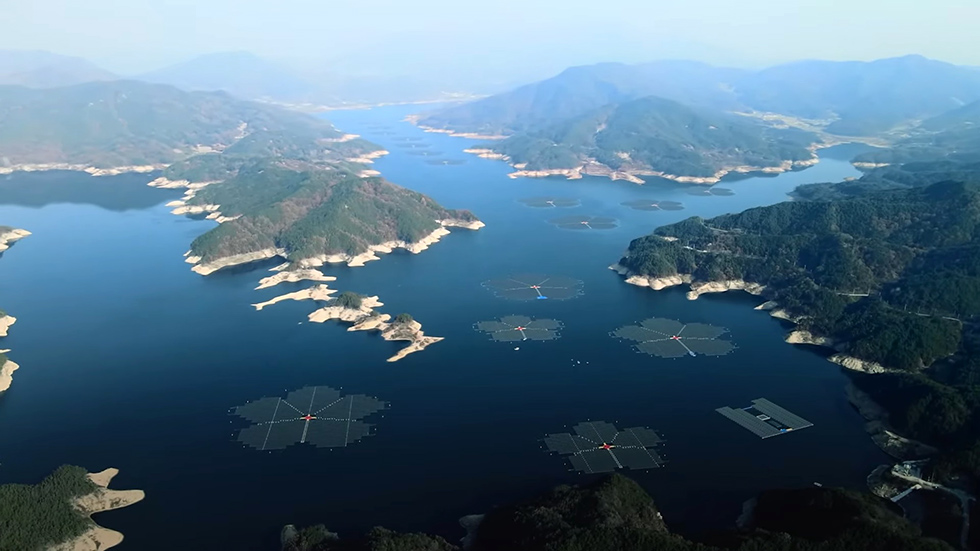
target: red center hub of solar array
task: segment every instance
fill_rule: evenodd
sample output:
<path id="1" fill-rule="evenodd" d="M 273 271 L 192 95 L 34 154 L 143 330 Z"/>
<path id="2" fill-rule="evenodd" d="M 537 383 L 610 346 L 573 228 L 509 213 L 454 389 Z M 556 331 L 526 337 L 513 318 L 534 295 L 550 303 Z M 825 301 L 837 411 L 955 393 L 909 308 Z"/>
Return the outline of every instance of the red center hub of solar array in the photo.
<path id="1" fill-rule="evenodd" d="M 600 447 L 601 449 L 608 450 L 613 449 L 611 448 L 615 447 L 607 443 L 603 443 Z"/>
<path id="2" fill-rule="evenodd" d="M 316 417 L 312 415 L 308 414 L 300 418 L 307 421 L 311 420 L 316 419 Z"/>
<path id="3" fill-rule="evenodd" d="M 671 336 L 670 339 L 675 340 L 681 340 L 681 337 L 677 336 Z"/>

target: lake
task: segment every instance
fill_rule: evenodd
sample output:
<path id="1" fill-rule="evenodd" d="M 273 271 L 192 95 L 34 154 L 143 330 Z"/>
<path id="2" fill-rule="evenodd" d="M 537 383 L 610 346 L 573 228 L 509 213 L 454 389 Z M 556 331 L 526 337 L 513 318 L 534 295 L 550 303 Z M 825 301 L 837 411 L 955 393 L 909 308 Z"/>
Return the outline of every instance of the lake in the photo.
<path id="1" fill-rule="evenodd" d="M 145 489 L 143 503 L 96 517 L 100 524 L 124 532 L 123 550 L 276 550 L 282 525 L 322 523 L 343 536 L 379 525 L 398 530 L 437 532 L 453 542 L 463 535 L 457 519 L 565 483 L 585 483 L 594 477 L 571 472 L 564 458 L 546 453 L 541 438 L 587 420 L 605 420 L 624 427 L 647 426 L 663 434 L 666 467 L 645 471 L 624 471 L 650 491 L 670 527 L 690 536 L 731 525 L 746 500 L 762 489 L 820 484 L 861 488 L 871 468 L 888 460 L 872 443 L 842 392 L 847 378 L 818 350 L 783 343 L 789 325 L 753 309 L 761 300 L 738 292 L 687 301 L 681 289 L 656 292 L 626 284 L 610 269 L 632 239 L 689 216 L 711 216 L 779 202 L 797 185 L 859 176 L 843 150 L 824 150 L 822 163 L 804 171 L 724 182 L 734 196 L 694 196 L 667 181 L 640 186 L 603 179 L 510 179 L 508 165 L 464 154 L 473 141 L 423 132 L 401 120 L 415 107 L 329 113 L 337 128 L 364 136 L 392 152 L 373 166 L 397 184 L 428 194 L 448 208 L 469 208 L 488 225 L 478 232 L 457 229 L 419 256 L 398 251 L 360 268 L 326 266 L 324 272 L 339 277 L 329 287 L 380 296 L 386 313 L 411 312 L 427 333 L 447 339 L 394 364 L 385 362 L 402 344 L 382 341 L 375 333 L 349 333 L 341 323 L 306 323 L 314 303 L 288 301 L 257 312 L 249 305 L 310 285 L 300 283 L 253 291 L 271 264 L 200 277 L 181 258 L 191 241 L 215 223 L 175 216 L 163 205 L 181 192 L 148 188 L 145 174 L 97 178 L 75 173 L 17 174 L 0 181 L 0 223 L 34 232 L 0 257 L 0 306 L 19 319 L 2 345 L 21 366 L 11 389 L 0 397 L 0 482 L 35 482 L 65 462 L 90 469 L 121 468 L 112 487 Z M 245 448 L 234 438 L 243 421 L 228 414 L 233 406 L 310 385 L 324 385 L 389 401 L 391 408 L 370 418 L 375 434 L 340 450 L 298 446 L 268 453 Z M 727 327 L 737 348 L 727 356 L 665 359 L 639 354 L 608 332 L 653 316 Z M 507 302 L 484 289 L 480 282 L 522 272 L 557 274 L 584 281 L 584 295 L 569 301 Z M 722 406 L 744 406 L 764 396 L 815 424 L 800 432 L 762 440 L 713 411 Z M 473 323 L 511 314 L 557 319 L 564 323 L 560 340 L 503 344 L 473 330 Z M 547 220 L 573 214 L 615 217 L 619 226 L 610 230 L 563 230 Z M 685 211 L 642 211 L 620 205 L 635 198 L 682 201 Z M 529 208 L 518 201 L 535 195 L 578 198 L 575 208 Z"/>

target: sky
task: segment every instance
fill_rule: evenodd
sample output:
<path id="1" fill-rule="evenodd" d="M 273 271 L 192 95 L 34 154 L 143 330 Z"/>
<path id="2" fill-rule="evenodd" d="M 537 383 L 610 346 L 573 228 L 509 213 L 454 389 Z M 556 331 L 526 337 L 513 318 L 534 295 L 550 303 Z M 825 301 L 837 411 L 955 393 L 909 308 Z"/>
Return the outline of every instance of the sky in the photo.
<path id="1" fill-rule="evenodd" d="M 980 34 L 974 31 L 980 16 L 980 0 L 491 0 L 487 2 L 447 0 L 0 0 L 0 49 L 39 49 L 84 57 L 120 74 L 136 74 L 210 52 L 247 50 L 261 56 L 350 73 L 376 74 L 462 71 L 505 80 L 548 76 L 564 67 L 606 61 L 638 62 L 660 59 L 693 59 L 717 64 L 755 67 L 799 59 L 871 59 L 915 53 L 960 64 L 980 65 Z"/>

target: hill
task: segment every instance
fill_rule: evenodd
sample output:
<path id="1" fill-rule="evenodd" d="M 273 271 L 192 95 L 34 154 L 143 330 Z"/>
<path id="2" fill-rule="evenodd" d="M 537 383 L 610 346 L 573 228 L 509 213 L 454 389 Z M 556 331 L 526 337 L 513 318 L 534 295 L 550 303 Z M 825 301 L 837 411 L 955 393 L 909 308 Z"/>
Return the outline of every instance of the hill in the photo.
<path id="1" fill-rule="evenodd" d="M 937 115 L 980 98 L 980 70 L 958 66 L 917 56 L 905 56 L 868 62 L 802 61 L 769 68 L 746 77 L 735 85 L 735 91 L 741 103 L 755 110 L 781 113 L 813 119 L 833 119 L 826 131 L 836 134 L 866 136 L 882 133 L 900 125 Z"/>
<path id="2" fill-rule="evenodd" d="M 823 120 L 827 131 L 834 134 L 864 136 L 877 135 L 980 99 L 980 71 L 915 56 L 908 56 L 867 62 L 805 61 L 782 65 L 755 72 L 713 67 L 691 62 L 661 62 L 638 65 L 607 64 L 570 68 L 556 77 L 473 102 L 426 114 L 418 120 L 421 126 L 464 132 L 507 135 L 533 130 L 579 116 L 606 105 L 649 96 L 658 96 L 692 105 L 717 109 L 772 112 L 799 118 Z"/>
<path id="3" fill-rule="evenodd" d="M 373 250 L 385 251 L 398 246 L 420 250 L 441 236 L 443 225 L 465 225 L 478 222 L 470 212 L 445 209 L 426 196 L 394 185 L 380 178 L 359 176 L 350 166 L 319 167 L 307 163 L 264 158 L 249 162 L 228 179 L 200 190 L 185 202 L 193 213 L 196 206 L 203 212 L 219 212 L 223 223 L 194 240 L 190 249 L 191 259 L 198 263 L 194 270 L 205 274 L 220 268 L 253 260 L 278 256 L 304 264 L 345 261 L 354 265 L 374 258 Z"/>
<path id="4" fill-rule="evenodd" d="M 562 486 L 525 502 L 502 506 L 485 514 L 468 538 L 466 549 L 474 551 L 717 551 L 724 549 L 748 551 L 830 551 L 834 550 L 895 551 L 945 551 L 952 548 L 937 540 L 922 538 L 918 529 L 900 516 L 895 506 L 883 499 L 837 489 L 815 488 L 766 492 L 759 496 L 752 527 L 739 532 L 731 531 L 716 537 L 720 541 L 707 544 L 693 542 L 670 532 L 649 495 L 634 481 L 619 475 L 611 475 L 584 486 Z M 341 539 L 321 525 L 301 530 L 288 526 L 283 532 L 282 551 L 456 551 L 460 548 L 440 538 L 421 534 L 400 534 L 377 527 L 364 538 Z"/>
<path id="5" fill-rule="evenodd" d="M 17 85 L 35 88 L 49 88 L 73 85 L 88 82 L 117 80 L 119 77 L 82 58 L 61 55 L 43 51 L 0 50 L 0 85 Z"/>
<path id="6" fill-rule="evenodd" d="M 740 70 L 715 68 L 701 63 L 680 61 L 664 61 L 638 65 L 611 63 L 570 68 L 550 79 L 520 87 L 512 91 L 423 115 L 418 122 L 423 126 L 484 134 L 511 134 L 532 130 L 586 114 L 608 104 L 625 102 L 647 96 L 657 96 L 698 105 L 717 107 L 733 107 L 735 103 L 727 87 L 744 73 Z"/>
<path id="7" fill-rule="evenodd" d="M 220 150 L 255 132 L 296 132 L 315 135 L 324 140 L 338 139 L 342 136 L 325 121 L 273 107 L 234 99 L 225 93 L 185 92 L 169 86 L 130 81 L 114 81 L 82 84 L 68 87 L 40 90 L 14 86 L 0 87 L 0 158 L 7 167 L 26 164 L 63 164 L 102 168 L 139 165 L 166 165 L 204 150 Z"/>
<path id="8" fill-rule="evenodd" d="M 499 142 L 482 146 L 507 157 L 517 167 L 531 171 L 588 167 L 589 173 L 597 173 L 599 165 L 609 171 L 629 175 L 653 175 L 685 181 L 716 181 L 728 171 L 783 170 L 812 163 L 814 157 L 809 147 L 817 139 L 815 135 L 796 129 L 778 129 L 762 125 L 754 119 L 725 114 L 704 108 L 695 109 L 665 98 L 648 97 L 602 108 L 538 130 L 519 134 Z"/>
<path id="9" fill-rule="evenodd" d="M 187 91 L 223 91 L 245 99 L 275 99 L 285 101 L 299 101 L 307 99 L 316 92 L 315 86 L 287 67 L 246 52 L 222 52 L 199 56 L 155 71 L 135 76 L 137 80 L 170 85 Z"/>

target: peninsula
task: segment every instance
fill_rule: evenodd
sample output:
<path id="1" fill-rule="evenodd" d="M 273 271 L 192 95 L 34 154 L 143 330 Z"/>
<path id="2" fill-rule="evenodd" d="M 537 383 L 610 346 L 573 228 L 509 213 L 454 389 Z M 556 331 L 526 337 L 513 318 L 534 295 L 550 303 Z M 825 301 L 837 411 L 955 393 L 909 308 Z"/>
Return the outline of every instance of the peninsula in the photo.
<path id="1" fill-rule="evenodd" d="M 17 229 L 6 226 L 0 226 L 0 253 L 8 249 L 12 243 L 31 235 L 29 231 L 21 229 Z"/>
<path id="2" fill-rule="evenodd" d="M 80 467 L 62 466 L 37 485 L 7 484 L 0 486 L 0 549 L 70 551 L 99 551 L 119 545 L 124 540 L 121 533 L 98 526 L 89 517 L 93 514 L 129 506 L 145 498 L 142 490 L 112 490 L 107 487 L 119 470 L 110 468 L 97 473 L 88 473 Z"/>
<path id="3" fill-rule="evenodd" d="M 559 175 L 576 180 L 584 175 L 605 177 L 642 184 L 642 177 L 654 177 L 692 184 L 714 184 L 730 173 L 776 173 L 808 167 L 819 162 L 814 152 L 818 146 L 817 135 L 797 129 L 772 127 L 756 120 L 688 106 L 662 98 L 649 97 L 621 104 L 607 106 L 574 118 L 517 134 L 501 141 L 466 150 L 482 157 L 508 161 L 516 170 L 510 177 L 542 177 Z"/>

